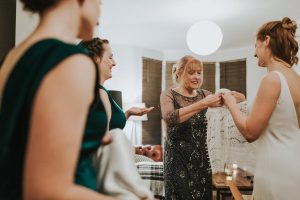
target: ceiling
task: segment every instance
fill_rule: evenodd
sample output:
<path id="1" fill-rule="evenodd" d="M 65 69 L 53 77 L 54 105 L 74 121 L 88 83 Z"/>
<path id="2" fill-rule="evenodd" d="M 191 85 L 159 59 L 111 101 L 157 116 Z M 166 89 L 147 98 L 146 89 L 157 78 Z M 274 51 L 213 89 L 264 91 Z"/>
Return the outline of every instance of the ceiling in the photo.
<path id="1" fill-rule="evenodd" d="M 220 50 L 254 45 L 255 32 L 259 26 L 265 22 L 272 20 L 281 20 L 284 16 L 288 16 L 293 19 L 300 19 L 300 0 L 102 0 L 99 32 L 101 37 L 109 39 L 113 44 L 122 44 L 153 49 L 162 51 L 175 50 L 188 50 L 186 43 L 186 33 L 189 27 L 194 23 L 200 20 L 212 20 L 220 26 L 223 32 L 223 41 L 221 45 Z"/>

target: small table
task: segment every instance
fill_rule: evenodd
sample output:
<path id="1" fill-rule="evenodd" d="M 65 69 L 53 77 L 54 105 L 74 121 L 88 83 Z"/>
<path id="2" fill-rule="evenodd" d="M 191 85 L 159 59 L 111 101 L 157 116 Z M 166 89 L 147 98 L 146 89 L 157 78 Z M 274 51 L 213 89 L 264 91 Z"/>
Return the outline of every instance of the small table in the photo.
<path id="1" fill-rule="evenodd" d="M 213 173 L 212 180 L 213 190 L 216 190 L 217 192 L 217 200 L 220 200 L 221 193 L 229 193 L 230 191 L 229 185 L 230 181 L 235 181 L 236 185 L 240 191 L 252 191 L 253 189 L 253 184 L 250 179 L 246 178 L 249 176 L 254 176 L 248 172 L 246 172 L 243 170 L 239 168 L 233 171 L 232 180 L 227 180 L 227 176 L 226 176 L 225 172 L 218 172 L 214 174 Z"/>

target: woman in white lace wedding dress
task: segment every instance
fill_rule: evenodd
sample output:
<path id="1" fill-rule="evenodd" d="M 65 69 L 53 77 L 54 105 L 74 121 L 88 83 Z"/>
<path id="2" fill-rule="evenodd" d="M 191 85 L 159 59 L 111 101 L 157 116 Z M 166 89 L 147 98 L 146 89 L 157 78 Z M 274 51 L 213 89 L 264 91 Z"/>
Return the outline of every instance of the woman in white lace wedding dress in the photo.
<path id="1" fill-rule="evenodd" d="M 262 80 L 260 86 L 257 96 L 248 117 L 243 116 L 240 112 L 234 98 L 229 94 L 223 95 L 223 100 L 228 107 L 239 130 L 248 141 L 253 141 L 258 140 L 257 158 L 254 179 L 254 200 L 272 200 L 295 199 L 300 199 L 299 189 L 300 183 L 300 159 L 299 161 L 300 148 L 300 76 L 293 70 L 292 66 L 298 62 L 297 51 L 298 53 L 298 44 L 295 38 L 295 32 L 297 27 L 295 22 L 286 17 L 281 21 L 274 21 L 264 24 L 258 31 L 256 41 L 256 56 L 258 59 L 258 65 L 262 67 L 267 67 L 269 72 Z"/>

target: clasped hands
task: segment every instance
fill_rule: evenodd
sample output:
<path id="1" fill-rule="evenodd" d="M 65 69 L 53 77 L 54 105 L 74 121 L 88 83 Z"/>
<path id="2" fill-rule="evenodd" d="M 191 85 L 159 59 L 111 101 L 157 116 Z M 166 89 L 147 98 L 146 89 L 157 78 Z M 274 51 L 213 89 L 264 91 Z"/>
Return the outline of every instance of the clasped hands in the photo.
<path id="1" fill-rule="evenodd" d="M 238 103 L 246 100 L 245 96 L 241 93 L 235 91 L 231 91 L 226 93 L 221 93 L 211 94 L 204 98 L 203 100 L 207 107 L 220 107 L 224 105 L 229 106 L 229 105 Z"/>

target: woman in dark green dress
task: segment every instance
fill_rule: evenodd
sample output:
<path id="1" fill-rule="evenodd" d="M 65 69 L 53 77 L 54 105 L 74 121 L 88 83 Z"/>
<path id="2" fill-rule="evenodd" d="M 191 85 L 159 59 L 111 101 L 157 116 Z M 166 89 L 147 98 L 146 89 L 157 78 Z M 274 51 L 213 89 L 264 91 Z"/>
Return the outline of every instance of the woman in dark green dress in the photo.
<path id="1" fill-rule="evenodd" d="M 115 101 L 112 96 L 107 89 L 103 86 L 106 80 L 112 78 L 112 68 L 116 65 L 109 42 L 108 40 L 99 38 L 95 38 L 90 40 L 81 41 L 79 45 L 84 47 L 89 50 L 90 55 L 94 60 L 97 64 L 99 69 L 99 82 L 98 87 L 100 96 L 104 104 L 109 121 L 108 120 L 107 132 L 112 129 L 117 128 L 124 129 L 126 121 L 131 115 L 135 115 L 140 116 L 145 114 L 151 111 L 155 107 L 147 108 L 141 108 L 133 107 L 129 109 L 124 113 L 117 103 Z M 110 135 L 107 133 L 103 139 L 103 142 L 110 142 Z"/>
<path id="2" fill-rule="evenodd" d="M 106 200 L 113 199 L 95 191 L 96 187 L 96 172 L 92 165 L 92 156 L 99 146 L 106 129 L 106 116 L 103 105 L 100 99 L 97 86 L 98 78 L 97 68 L 87 54 L 86 50 L 70 43 L 77 37 L 85 39 L 91 38 L 99 16 L 99 0 L 21 0 L 26 8 L 34 12 L 38 12 L 40 16 L 39 24 L 33 33 L 8 54 L 1 67 L 0 80 L 1 105 L 0 124 L 0 199 L 6 200 L 37 199 L 70 199 L 74 200 L 85 199 Z"/>

